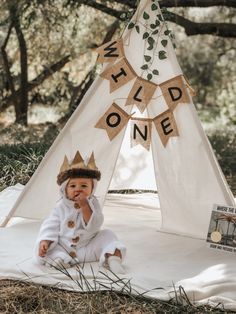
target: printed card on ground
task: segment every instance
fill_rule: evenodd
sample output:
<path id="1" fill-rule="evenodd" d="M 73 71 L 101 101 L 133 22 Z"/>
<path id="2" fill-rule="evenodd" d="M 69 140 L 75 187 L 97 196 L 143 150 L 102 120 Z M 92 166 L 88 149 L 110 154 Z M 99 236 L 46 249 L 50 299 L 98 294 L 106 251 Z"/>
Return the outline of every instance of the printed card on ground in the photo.
<path id="1" fill-rule="evenodd" d="M 223 251 L 228 252 L 236 253 L 236 207 L 218 205 L 214 205 L 213 208 L 210 221 L 207 237 L 207 243 L 209 247 L 215 249 Z"/>

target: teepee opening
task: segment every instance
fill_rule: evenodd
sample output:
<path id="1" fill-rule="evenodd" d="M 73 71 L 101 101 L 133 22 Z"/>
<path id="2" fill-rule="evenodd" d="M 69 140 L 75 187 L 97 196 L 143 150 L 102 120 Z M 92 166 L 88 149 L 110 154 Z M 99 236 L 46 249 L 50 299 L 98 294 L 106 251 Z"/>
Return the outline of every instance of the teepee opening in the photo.
<path id="1" fill-rule="evenodd" d="M 148 150 L 142 147 L 140 144 L 133 147 L 131 147 L 130 142 L 130 130 L 131 126 L 128 124 L 117 160 L 115 168 L 109 188 L 109 192 L 117 192 L 120 190 L 128 190 L 132 193 L 133 192 L 150 192 L 157 193 L 157 186 L 155 177 L 152 153 L 152 147 Z"/>

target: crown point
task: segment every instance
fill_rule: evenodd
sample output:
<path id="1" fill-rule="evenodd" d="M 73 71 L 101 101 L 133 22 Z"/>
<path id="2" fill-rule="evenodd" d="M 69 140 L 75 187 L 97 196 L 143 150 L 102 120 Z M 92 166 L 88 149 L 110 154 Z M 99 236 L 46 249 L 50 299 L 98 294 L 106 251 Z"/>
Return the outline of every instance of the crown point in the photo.
<path id="1" fill-rule="evenodd" d="M 65 154 L 64 159 L 63 164 L 62 164 L 60 169 L 60 173 L 68 170 L 69 166 L 69 162 L 67 157 Z"/>
<path id="2" fill-rule="evenodd" d="M 85 168 L 84 160 L 83 159 L 80 153 L 78 152 L 80 151 L 77 151 L 73 160 L 71 164 L 71 168 Z"/>
<path id="3" fill-rule="evenodd" d="M 92 151 L 92 153 L 89 159 L 87 167 L 90 169 L 96 169 L 97 171 L 97 167 L 95 163 L 94 153 Z"/>

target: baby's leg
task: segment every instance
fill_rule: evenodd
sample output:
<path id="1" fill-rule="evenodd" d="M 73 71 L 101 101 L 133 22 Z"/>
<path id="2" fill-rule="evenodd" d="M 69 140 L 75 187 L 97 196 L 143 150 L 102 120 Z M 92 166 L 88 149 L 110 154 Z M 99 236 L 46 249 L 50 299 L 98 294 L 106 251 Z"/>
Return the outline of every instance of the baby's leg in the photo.
<path id="1" fill-rule="evenodd" d="M 72 260 L 71 256 L 68 253 L 61 245 L 58 244 L 53 247 L 53 248 L 48 250 L 45 257 L 41 257 L 37 255 L 36 256 L 36 261 L 38 264 L 50 266 L 60 266 L 60 264 L 66 265 L 67 264 Z"/>
<path id="2" fill-rule="evenodd" d="M 80 248 L 78 249 L 77 256 L 80 262 L 82 261 L 87 262 L 99 261 L 99 264 L 102 265 L 108 260 L 108 264 L 110 259 L 110 258 L 114 256 L 118 258 L 120 262 L 124 259 L 126 251 L 125 247 L 117 238 L 117 236 L 110 230 L 106 229 L 100 231 L 89 243 L 86 247 Z"/>

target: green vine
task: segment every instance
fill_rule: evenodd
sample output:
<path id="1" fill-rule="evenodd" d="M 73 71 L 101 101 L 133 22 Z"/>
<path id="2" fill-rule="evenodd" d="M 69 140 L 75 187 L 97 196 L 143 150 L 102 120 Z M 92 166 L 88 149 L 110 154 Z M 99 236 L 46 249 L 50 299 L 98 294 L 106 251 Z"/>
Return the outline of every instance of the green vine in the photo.
<path id="1" fill-rule="evenodd" d="M 144 32 L 141 34 L 143 39 L 145 42 L 144 60 L 141 69 L 146 72 L 146 76 L 147 80 L 151 80 L 155 74 L 155 76 L 159 75 L 158 69 L 153 69 L 152 66 L 155 57 L 157 56 L 161 60 L 165 60 L 167 57 L 167 51 L 164 49 L 167 47 L 169 40 L 173 40 L 173 36 L 170 30 L 168 29 L 163 17 L 168 11 L 164 8 L 160 11 L 162 11 L 163 15 L 159 13 L 156 16 L 155 22 L 150 22 L 150 16 L 145 10 L 142 16 L 143 22 L 138 21 L 134 22 L 133 21 L 128 24 L 128 29 L 135 29 L 138 34 L 142 33 L 141 32 L 140 24 L 145 28 Z M 151 11 L 158 11 L 158 5 L 156 4 L 157 0 L 152 0 Z M 161 41 L 161 49 L 157 52 L 157 47 L 159 42 L 159 38 Z M 165 25 L 166 29 L 162 34 L 162 29 Z"/>

